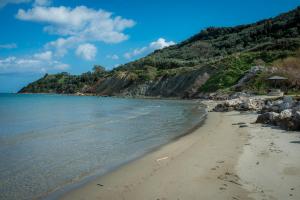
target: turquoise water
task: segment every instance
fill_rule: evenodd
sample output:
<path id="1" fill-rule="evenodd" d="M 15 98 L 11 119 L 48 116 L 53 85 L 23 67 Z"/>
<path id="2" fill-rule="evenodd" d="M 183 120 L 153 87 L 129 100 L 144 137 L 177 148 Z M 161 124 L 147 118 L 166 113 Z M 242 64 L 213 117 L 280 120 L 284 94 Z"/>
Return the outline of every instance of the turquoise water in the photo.
<path id="1" fill-rule="evenodd" d="M 0 94 L 0 199 L 27 199 L 44 198 L 51 193 L 72 184 L 83 181 L 92 176 L 103 174 L 122 164 L 134 159 L 159 146 L 166 143 L 183 134 L 202 120 L 205 113 L 204 108 L 191 101 L 161 100 L 130 99 L 95 97 L 87 97 L 52 95 L 20 94 Z"/>

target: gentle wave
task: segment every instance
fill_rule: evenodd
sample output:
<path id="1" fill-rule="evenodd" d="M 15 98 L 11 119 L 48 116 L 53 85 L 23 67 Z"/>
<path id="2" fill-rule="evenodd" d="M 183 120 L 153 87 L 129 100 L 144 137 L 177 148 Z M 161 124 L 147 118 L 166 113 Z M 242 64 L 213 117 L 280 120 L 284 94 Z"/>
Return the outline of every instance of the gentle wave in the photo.
<path id="1" fill-rule="evenodd" d="M 30 199 L 44 197 L 71 184 L 82 182 L 92 176 L 101 175 L 121 165 L 142 155 L 147 152 L 180 136 L 201 122 L 206 110 L 197 103 L 190 101 L 164 100 L 131 99 L 69 96 L 55 95 L 24 95 L 0 94 L 0 191 L 0 199 Z"/>

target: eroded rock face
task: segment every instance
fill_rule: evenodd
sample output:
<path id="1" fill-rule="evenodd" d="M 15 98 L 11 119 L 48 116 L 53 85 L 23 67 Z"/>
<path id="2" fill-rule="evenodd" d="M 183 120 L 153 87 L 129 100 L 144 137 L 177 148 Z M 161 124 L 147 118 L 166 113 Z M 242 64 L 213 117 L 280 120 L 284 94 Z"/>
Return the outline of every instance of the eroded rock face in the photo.
<path id="1" fill-rule="evenodd" d="M 142 80 L 136 80 L 134 76 L 128 72 L 124 72 L 120 73 L 108 78 L 98 81 L 93 90 L 93 92 L 99 95 L 120 96 L 140 96 L 163 97 L 167 97 L 190 98 L 197 97 L 198 92 L 198 88 L 202 86 L 210 77 L 208 73 L 197 70 L 191 71 L 185 73 L 181 73 L 177 75 L 167 75 L 156 78 L 158 79 L 148 81 Z"/>
<path id="2" fill-rule="evenodd" d="M 265 70 L 265 67 L 261 66 L 253 66 L 238 82 L 237 84 L 232 87 L 233 88 L 238 90 L 239 89 L 246 85 L 248 82 L 260 72 Z"/>

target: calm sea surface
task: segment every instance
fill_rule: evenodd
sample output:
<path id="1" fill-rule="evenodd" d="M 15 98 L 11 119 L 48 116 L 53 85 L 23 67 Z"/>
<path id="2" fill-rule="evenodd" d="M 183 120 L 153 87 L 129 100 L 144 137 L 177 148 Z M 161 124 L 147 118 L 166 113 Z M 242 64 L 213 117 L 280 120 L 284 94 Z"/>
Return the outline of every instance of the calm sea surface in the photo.
<path id="1" fill-rule="evenodd" d="M 10 94 L 0 94 L 0 199 L 29 199 L 44 198 L 49 194 L 73 184 L 84 181 L 90 177 L 103 174 L 118 166 L 136 158 L 185 133 L 200 122 L 204 117 L 205 113 L 204 108 L 197 103 L 190 101 L 133 99 L 90 97 L 65 96 L 59 95 Z"/>

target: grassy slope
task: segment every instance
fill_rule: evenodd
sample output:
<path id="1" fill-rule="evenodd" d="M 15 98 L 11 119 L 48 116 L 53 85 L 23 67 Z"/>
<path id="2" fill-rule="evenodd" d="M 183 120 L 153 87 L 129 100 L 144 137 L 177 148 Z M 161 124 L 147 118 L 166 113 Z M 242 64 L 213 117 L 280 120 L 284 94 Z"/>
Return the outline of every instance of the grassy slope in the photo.
<path id="1" fill-rule="evenodd" d="M 122 75 L 130 78 L 132 82 L 140 83 L 151 80 L 155 80 L 164 76 L 172 76 L 190 71 L 202 69 L 208 72 L 211 76 L 209 80 L 203 85 L 199 87 L 199 91 L 209 92 L 221 89 L 225 89 L 235 84 L 248 69 L 259 61 L 270 65 L 276 60 L 295 55 L 296 50 L 300 47 L 300 7 L 294 10 L 274 18 L 261 21 L 253 24 L 230 27 L 217 28 L 211 27 L 188 39 L 176 45 L 156 51 L 148 56 L 121 66 L 111 71 L 95 77 L 95 73 L 86 73 L 80 76 L 62 75 L 52 75 L 39 80 L 22 89 L 21 92 L 45 92 L 72 93 L 80 91 L 84 88 L 93 88 L 101 79 L 109 77 Z M 87 91 L 93 91 L 92 89 L 87 89 Z"/>

